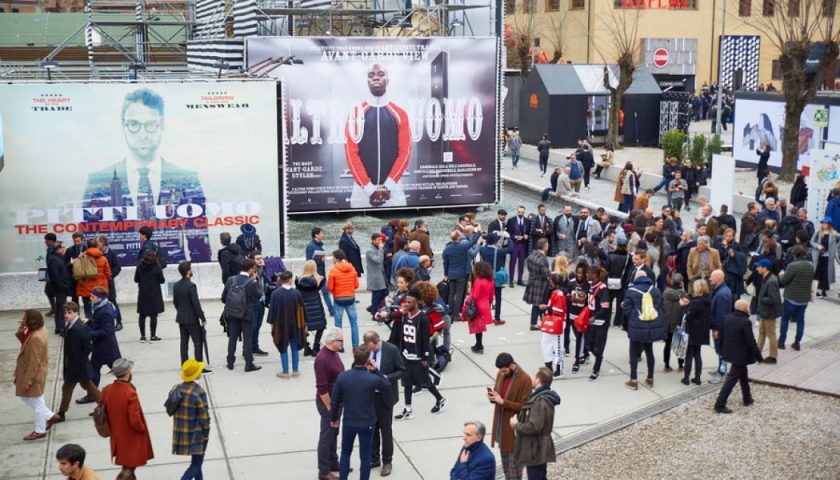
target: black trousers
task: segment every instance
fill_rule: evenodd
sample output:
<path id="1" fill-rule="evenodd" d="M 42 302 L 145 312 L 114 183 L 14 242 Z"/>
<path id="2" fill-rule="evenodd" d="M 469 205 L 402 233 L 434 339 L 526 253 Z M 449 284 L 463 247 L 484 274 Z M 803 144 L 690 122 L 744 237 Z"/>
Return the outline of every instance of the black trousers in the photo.
<path id="1" fill-rule="evenodd" d="M 374 429 L 371 454 L 371 460 L 381 460 L 384 465 L 392 462 L 394 448 L 392 427 L 393 417 L 393 406 L 387 409 L 381 401 L 377 400 L 375 404 L 376 416 L 377 420 Z M 381 458 L 380 455 L 380 445 L 381 447 Z"/>
<path id="2" fill-rule="evenodd" d="M 64 307 L 66 302 L 67 296 L 65 292 L 54 292 L 54 309 L 55 327 L 56 331 L 60 331 L 63 332 L 65 327 L 64 311 Z"/>
<path id="3" fill-rule="evenodd" d="M 227 361 L 228 365 L 233 365 L 235 361 L 236 344 L 241 333 L 243 339 L 243 354 L 245 361 L 247 367 L 253 365 L 252 343 L 253 323 L 251 320 L 246 320 L 227 318 L 228 334 L 228 348 Z"/>
<path id="4" fill-rule="evenodd" d="M 621 326 L 623 322 L 623 310 L 621 306 L 625 296 L 625 289 L 619 290 L 610 290 L 609 293 L 611 302 L 615 301 L 614 302 L 614 315 L 613 326 Z"/>
<path id="5" fill-rule="evenodd" d="M 725 380 L 717 398 L 715 405 L 716 408 L 725 407 L 729 396 L 734 388 L 736 383 L 740 383 L 741 390 L 744 403 L 750 402 L 752 398 L 750 390 L 748 374 L 748 369 L 746 365 L 740 365 L 730 364 L 730 369 L 726 376 Z"/>
<path id="6" fill-rule="evenodd" d="M 631 380 L 637 380 L 638 358 L 642 351 L 644 352 L 647 363 L 647 378 L 652 379 L 654 378 L 654 357 L 652 343 L 647 343 L 630 341 L 629 354 L 630 352 L 630 376 Z"/>
<path id="7" fill-rule="evenodd" d="M 593 373 L 599 373 L 607 340 L 608 332 L 610 327 L 608 319 L 606 320 L 604 325 L 598 326 L 591 325 L 586 334 L 586 343 L 596 359 L 593 368 Z"/>
<path id="8" fill-rule="evenodd" d="M 684 377 L 687 381 L 689 379 L 692 368 L 692 364 L 694 364 L 695 370 L 695 379 L 699 381 L 701 377 L 702 368 L 701 345 L 688 345 L 687 347 L 685 360 Z"/>
<path id="9" fill-rule="evenodd" d="M 466 277 L 456 279 L 449 279 L 449 297 L 448 302 L 453 320 L 460 320 L 460 314 L 464 301 L 466 293 L 466 286 L 468 278 Z"/>
<path id="10" fill-rule="evenodd" d="M 587 187 L 590 185 L 590 177 L 591 167 L 589 168 L 585 168 L 584 166 L 583 170 L 583 174 L 584 186 Z"/>
<path id="11" fill-rule="evenodd" d="M 179 324 L 180 336 L 180 349 L 181 365 L 188 359 L 188 351 L 189 341 L 191 338 L 194 346 L 194 357 L 198 362 L 203 362 L 203 335 L 202 326 L 198 323 L 192 324 Z"/>

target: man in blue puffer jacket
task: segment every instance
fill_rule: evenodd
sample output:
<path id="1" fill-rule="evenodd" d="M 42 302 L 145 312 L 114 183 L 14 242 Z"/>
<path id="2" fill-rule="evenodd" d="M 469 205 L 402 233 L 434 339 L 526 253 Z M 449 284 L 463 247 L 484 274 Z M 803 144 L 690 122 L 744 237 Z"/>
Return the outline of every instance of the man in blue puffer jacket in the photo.
<path id="1" fill-rule="evenodd" d="M 654 381 L 654 355 L 652 346 L 653 342 L 666 339 L 667 327 L 663 309 L 663 299 L 662 294 L 645 272 L 640 270 L 631 286 L 628 289 L 622 307 L 630 343 L 630 380 L 624 384 L 632 390 L 638 390 L 637 373 L 638 357 L 643 350 L 647 363 L 647 376 L 644 383 L 649 387 L 653 387 Z M 644 295 L 650 292 L 657 315 L 656 319 L 650 320 L 640 320 Z"/>

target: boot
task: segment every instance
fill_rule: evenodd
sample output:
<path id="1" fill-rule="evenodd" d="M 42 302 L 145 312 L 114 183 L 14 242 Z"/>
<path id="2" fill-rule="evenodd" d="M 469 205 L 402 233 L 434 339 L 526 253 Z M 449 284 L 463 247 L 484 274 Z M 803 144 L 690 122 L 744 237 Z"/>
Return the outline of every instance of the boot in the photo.
<path id="1" fill-rule="evenodd" d="M 312 350 L 310 347 L 309 343 L 307 342 L 304 347 L 304 356 L 312 356 Z"/>
<path id="2" fill-rule="evenodd" d="M 311 356 L 313 357 L 317 356 L 318 353 L 321 347 L 320 344 L 314 344 L 312 349 L 311 352 Z"/>
<path id="3" fill-rule="evenodd" d="M 551 370 L 552 368 L 552 363 L 554 362 L 545 362 L 545 367 Z"/>

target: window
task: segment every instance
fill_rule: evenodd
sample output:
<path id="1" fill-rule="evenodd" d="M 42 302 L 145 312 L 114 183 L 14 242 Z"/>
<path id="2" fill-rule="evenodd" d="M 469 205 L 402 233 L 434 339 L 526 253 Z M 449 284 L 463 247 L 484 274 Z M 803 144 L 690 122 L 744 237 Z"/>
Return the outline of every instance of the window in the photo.
<path id="1" fill-rule="evenodd" d="M 798 17 L 800 12 L 800 0 L 788 0 L 788 17 Z"/>
<path id="2" fill-rule="evenodd" d="M 822 15 L 826 17 L 833 17 L 835 14 L 836 4 L 836 0 L 823 0 L 822 7 Z"/>
<path id="3" fill-rule="evenodd" d="M 623 8 L 624 2 L 623 0 L 614 0 L 614 8 Z"/>
<path id="4" fill-rule="evenodd" d="M 779 60 L 773 60 L 772 62 L 771 73 L 771 79 L 774 80 L 782 80 L 781 66 Z"/>
<path id="5" fill-rule="evenodd" d="M 751 16 L 751 0 L 739 0 L 739 16 L 747 17 Z"/>
<path id="6" fill-rule="evenodd" d="M 533 39 L 533 43 L 534 47 L 540 47 L 540 38 L 538 37 L 534 37 Z"/>
<path id="7" fill-rule="evenodd" d="M 515 10 L 516 0 L 505 0 L 505 12 L 511 14 L 515 13 Z"/>
<path id="8" fill-rule="evenodd" d="M 698 1 L 700 0 L 683 0 L 683 1 L 685 5 L 685 9 L 690 10 L 697 10 L 698 8 Z"/>
<path id="9" fill-rule="evenodd" d="M 536 12 L 535 11 L 535 1 L 537 0 L 523 0 L 522 5 L 522 13 L 527 14 Z"/>
<path id="10" fill-rule="evenodd" d="M 560 0 L 546 0 L 545 3 L 545 11 L 548 12 L 552 12 L 559 11 L 560 9 Z"/>
<path id="11" fill-rule="evenodd" d="M 574 10 L 585 9 L 585 6 L 586 0 L 570 0 L 570 5 L 569 10 Z"/>
<path id="12" fill-rule="evenodd" d="M 763 4 L 762 13 L 765 16 L 774 16 L 775 12 L 775 0 L 763 0 Z"/>

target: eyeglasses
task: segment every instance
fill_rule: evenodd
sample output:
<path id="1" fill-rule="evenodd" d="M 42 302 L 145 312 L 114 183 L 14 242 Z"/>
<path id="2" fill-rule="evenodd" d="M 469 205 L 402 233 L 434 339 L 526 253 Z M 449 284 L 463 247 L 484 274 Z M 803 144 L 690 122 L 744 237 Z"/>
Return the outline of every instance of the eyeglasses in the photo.
<path id="1" fill-rule="evenodd" d="M 134 120 L 127 120 L 129 121 L 124 121 L 124 125 L 127 130 L 132 133 L 138 133 L 142 128 L 148 133 L 153 133 L 162 127 L 162 123 L 157 121 L 153 121 L 141 122 Z"/>

